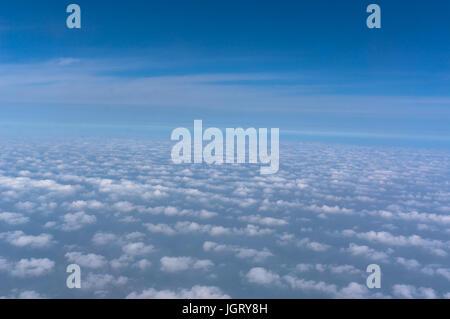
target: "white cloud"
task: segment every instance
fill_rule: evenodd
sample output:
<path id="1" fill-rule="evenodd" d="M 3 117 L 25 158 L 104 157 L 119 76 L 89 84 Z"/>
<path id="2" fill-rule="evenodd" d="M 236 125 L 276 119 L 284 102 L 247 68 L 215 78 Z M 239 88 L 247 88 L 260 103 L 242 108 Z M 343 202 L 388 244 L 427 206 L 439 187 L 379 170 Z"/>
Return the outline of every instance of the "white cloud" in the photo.
<path id="1" fill-rule="evenodd" d="M 352 275 L 357 274 L 361 274 L 362 271 L 351 265 L 347 265 L 321 264 L 308 264 L 302 263 L 296 265 L 296 270 L 300 272 L 306 272 L 314 270 L 321 272 L 328 271 L 334 274 L 350 274 Z"/>
<path id="2" fill-rule="evenodd" d="M 112 207 L 113 209 L 123 213 L 128 213 L 136 209 L 136 207 L 131 203 L 127 201 L 116 202 Z"/>
<path id="3" fill-rule="evenodd" d="M 403 266 L 408 269 L 417 269 L 420 267 L 420 263 L 417 260 L 413 259 L 406 259 L 402 257 L 397 257 L 396 260 L 397 263 Z"/>
<path id="4" fill-rule="evenodd" d="M 91 268 L 95 269 L 104 267 L 107 263 L 107 261 L 104 256 L 99 255 L 90 253 L 88 254 L 84 254 L 80 252 L 70 252 L 65 254 L 65 256 L 69 262 L 77 264 L 82 267 Z"/>
<path id="5" fill-rule="evenodd" d="M 173 228 L 166 224 L 156 224 L 146 223 L 145 225 L 150 232 L 155 233 L 162 233 L 166 235 L 172 235 L 176 234 L 176 232 Z"/>
<path id="6" fill-rule="evenodd" d="M 142 242 L 135 242 L 133 243 L 129 243 L 123 246 L 122 249 L 125 253 L 131 256 L 135 256 L 146 255 L 155 251 L 155 247 L 152 245 L 146 245 Z"/>
<path id="7" fill-rule="evenodd" d="M 252 283 L 263 285 L 268 285 L 272 284 L 277 283 L 279 282 L 280 276 L 277 274 L 265 269 L 266 268 L 258 267 L 253 267 L 246 275 L 246 277 L 249 282 Z"/>
<path id="8" fill-rule="evenodd" d="M 85 225 L 89 225 L 94 223 L 98 220 L 97 219 L 94 215 L 89 215 L 82 211 L 75 213 L 68 213 L 66 214 L 62 217 L 63 223 L 61 227 L 63 231 L 73 231 L 78 230 L 85 226 Z"/>
<path id="9" fill-rule="evenodd" d="M 161 266 L 161 270 L 165 272 L 176 272 L 185 271 L 191 269 L 209 270 L 210 268 L 214 266 L 213 262 L 209 260 L 198 260 L 194 258 L 190 257 L 169 257 L 165 256 L 160 259 Z"/>
<path id="10" fill-rule="evenodd" d="M 116 234 L 99 232 L 93 236 L 92 241 L 95 245 L 104 245 L 112 243 L 114 243 L 117 238 Z"/>
<path id="11" fill-rule="evenodd" d="M 303 247 L 317 252 L 322 252 L 327 250 L 331 247 L 329 245 L 313 241 L 312 241 L 308 238 L 304 238 L 300 240 L 299 240 L 297 244 L 299 247 Z"/>
<path id="12" fill-rule="evenodd" d="M 2 221 L 10 225 L 19 225 L 27 223 L 29 220 L 29 218 L 24 216 L 23 214 L 6 212 L 2 212 L 4 213 L 0 213 L 0 221 Z"/>
<path id="13" fill-rule="evenodd" d="M 259 215 L 248 215 L 250 216 L 245 216 L 239 217 L 239 220 L 251 223 L 258 224 L 271 227 L 276 226 L 284 226 L 288 224 L 284 219 L 275 218 L 271 217 L 263 217 Z"/>
<path id="14" fill-rule="evenodd" d="M 179 289 L 175 291 L 173 290 L 156 290 L 152 288 L 144 290 L 140 293 L 134 292 L 127 296 L 128 299 L 230 299 L 230 296 L 222 292 L 220 288 L 212 286 L 203 286 L 197 285 L 189 289 Z"/>
<path id="15" fill-rule="evenodd" d="M 352 282 L 345 287 L 341 289 L 337 292 L 336 297 L 340 298 L 351 299 L 356 299 L 367 298 L 369 295 L 369 289 L 364 285 L 354 282 Z"/>
<path id="16" fill-rule="evenodd" d="M 74 187 L 70 185 L 63 185 L 56 182 L 52 180 L 37 180 L 31 179 L 27 177 L 14 177 L 0 176 L 0 187 L 16 190 L 25 191 L 30 191 L 33 189 L 50 191 L 51 192 L 67 193 L 71 193 L 75 191 Z"/>
<path id="17" fill-rule="evenodd" d="M 283 276 L 283 278 L 289 285 L 293 289 L 297 289 L 309 292 L 323 293 L 329 295 L 336 295 L 338 290 L 336 285 L 326 283 L 321 281 L 319 282 L 311 280 L 306 280 L 302 278 L 298 278 L 290 275 Z"/>
<path id="18" fill-rule="evenodd" d="M 12 276 L 17 277 L 36 277 L 44 275 L 49 273 L 54 269 L 55 263 L 47 258 L 31 258 L 29 259 L 22 259 L 15 263 L 11 264 L 9 271 Z"/>
<path id="19" fill-rule="evenodd" d="M 352 230 L 344 230 L 343 233 L 344 236 L 355 237 L 376 243 L 384 244 L 390 246 L 407 246 L 420 247 L 426 249 L 435 254 L 441 256 L 447 256 L 447 252 L 443 249 L 448 249 L 449 244 L 439 240 L 431 239 L 425 239 L 417 235 L 403 236 L 395 236 L 388 232 L 379 232 L 371 231 L 363 233 L 358 233 Z"/>
<path id="20" fill-rule="evenodd" d="M 392 291 L 393 295 L 398 298 L 411 299 L 415 299 L 419 298 L 422 299 L 433 299 L 437 298 L 437 295 L 433 288 L 429 288 L 421 287 L 417 288 L 411 285 L 408 285 L 398 284 L 393 286 Z"/>
<path id="21" fill-rule="evenodd" d="M 102 202 L 95 200 L 83 201 L 85 200 L 78 200 L 66 205 L 72 210 L 78 211 L 86 209 L 95 210 L 103 209 L 105 206 Z"/>
<path id="22" fill-rule="evenodd" d="M 38 292 L 31 290 L 17 291 L 17 289 L 14 289 L 13 293 L 11 296 L 5 297 L 1 297 L 0 295 L 0 299 L 45 299 L 46 297 Z"/>
<path id="23" fill-rule="evenodd" d="M 136 267 L 140 269 L 141 270 L 145 270 L 151 267 L 152 263 L 148 260 L 146 259 L 142 259 L 138 261 L 133 265 Z"/>
<path id="24" fill-rule="evenodd" d="M 49 246 L 53 243 L 53 236 L 49 234 L 42 234 L 34 236 L 35 235 L 27 235 L 22 231 L 13 231 L 15 232 L 0 233 L 0 238 L 5 240 L 12 245 L 19 247 L 45 248 Z"/>
<path id="25" fill-rule="evenodd" d="M 234 253 L 237 258 L 246 259 L 251 259 L 257 262 L 261 262 L 268 258 L 274 255 L 266 248 L 259 250 L 248 248 L 238 246 L 218 244 L 210 241 L 206 241 L 203 245 L 204 251 L 225 252 L 230 252 Z"/>
<path id="26" fill-rule="evenodd" d="M 91 290 L 95 290 L 102 296 L 108 294 L 104 290 L 110 287 L 120 286 L 124 286 L 128 282 L 128 278 L 124 276 L 115 277 L 109 274 L 101 274 L 89 273 L 83 280 L 81 284 L 81 289 Z"/>
<path id="27" fill-rule="evenodd" d="M 316 205 L 312 205 L 306 208 L 308 209 L 319 214 L 323 213 L 328 214 L 340 214 L 344 215 L 349 214 L 353 214 L 354 212 L 352 209 L 342 208 L 338 206 L 334 206 L 332 207 L 325 205 L 323 205 L 320 207 Z"/>
<path id="28" fill-rule="evenodd" d="M 363 256 L 369 259 L 376 261 L 382 261 L 387 262 L 389 258 L 388 254 L 384 253 L 386 252 L 377 251 L 374 249 L 364 245 L 358 245 L 354 243 L 350 243 L 348 248 L 344 249 L 343 250 L 355 256 Z"/>

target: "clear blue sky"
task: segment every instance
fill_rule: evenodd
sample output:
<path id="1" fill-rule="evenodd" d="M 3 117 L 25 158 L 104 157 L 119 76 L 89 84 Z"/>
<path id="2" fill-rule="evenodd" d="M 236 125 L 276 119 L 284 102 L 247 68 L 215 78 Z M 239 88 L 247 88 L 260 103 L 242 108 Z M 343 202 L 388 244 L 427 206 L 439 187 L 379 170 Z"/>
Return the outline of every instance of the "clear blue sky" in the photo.
<path id="1" fill-rule="evenodd" d="M 33 121 L 79 124 L 162 125 L 173 127 L 191 122 L 195 118 L 209 120 L 210 125 L 225 126 L 242 125 L 280 127 L 282 131 L 325 132 L 341 134 L 407 135 L 449 137 L 450 95 L 450 1 L 440 1 L 198 1 L 4 1 L 0 2 L 0 113 L 3 122 L 25 123 Z M 71 3 L 80 4 L 82 11 L 82 30 L 68 30 L 65 25 L 65 7 Z M 368 29 L 365 24 L 367 5 L 375 2 L 382 7 L 382 29 Z"/>

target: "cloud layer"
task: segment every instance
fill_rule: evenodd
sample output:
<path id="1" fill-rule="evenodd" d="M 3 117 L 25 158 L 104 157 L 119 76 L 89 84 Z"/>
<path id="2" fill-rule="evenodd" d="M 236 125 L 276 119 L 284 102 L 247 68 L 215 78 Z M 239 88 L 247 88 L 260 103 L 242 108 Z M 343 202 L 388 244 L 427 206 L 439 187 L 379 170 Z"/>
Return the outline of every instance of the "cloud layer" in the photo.
<path id="1" fill-rule="evenodd" d="M 10 284 L 0 287 L 0 295 L 8 298 L 43 297 L 188 298 L 310 297 L 331 298 L 445 298 L 450 294 L 449 233 L 450 194 L 448 185 L 449 157 L 445 150 L 423 150 L 394 147 L 371 147 L 314 143 L 286 143 L 281 146 L 280 171 L 277 175 L 261 176 L 256 165 L 173 165 L 170 161 L 170 144 L 164 141 L 85 139 L 70 141 L 51 139 L 43 141 L 1 141 L 0 168 L 0 280 Z M 66 266 L 76 262 L 82 269 L 82 288 L 76 291 L 65 288 Z M 372 263 L 380 264 L 382 271 L 382 289 L 366 288 L 366 266 Z"/>

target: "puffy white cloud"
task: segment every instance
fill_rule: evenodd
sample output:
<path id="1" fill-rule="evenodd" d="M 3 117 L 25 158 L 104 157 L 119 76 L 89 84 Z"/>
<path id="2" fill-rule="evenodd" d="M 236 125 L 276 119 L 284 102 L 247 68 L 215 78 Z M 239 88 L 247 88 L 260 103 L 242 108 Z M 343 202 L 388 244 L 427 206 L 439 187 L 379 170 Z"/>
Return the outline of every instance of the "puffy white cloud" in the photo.
<path id="1" fill-rule="evenodd" d="M 145 270 L 151 267 L 152 263 L 148 260 L 146 259 L 142 259 L 138 261 L 133 265 L 136 267 L 140 269 L 141 270 Z"/>
<path id="2" fill-rule="evenodd" d="M 93 236 L 92 241 L 95 245 L 104 245 L 112 243 L 114 243 L 117 238 L 116 234 L 99 232 Z"/>
<path id="3" fill-rule="evenodd" d="M 336 297 L 340 298 L 351 299 L 356 299 L 367 298 L 369 295 L 369 289 L 364 285 L 355 282 L 351 282 L 345 287 L 341 289 L 337 292 Z"/>
<path id="4" fill-rule="evenodd" d="M 97 200 L 90 200 L 86 201 L 82 200 L 78 200 L 76 201 L 71 202 L 73 203 L 67 204 L 67 205 L 69 209 L 77 211 L 80 211 L 85 209 L 96 210 L 104 209 L 105 205 L 101 202 Z"/>
<path id="5" fill-rule="evenodd" d="M 0 238 L 5 240 L 12 245 L 19 247 L 45 248 L 53 244 L 53 236 L 49 234 L 32 235 L 28 235 L 21 231 L 13 231 L 15 232 L 0 233 Z"/>
<path id="6" fill-rule="evenodd" d="M 198 260 L 194 258 L 190 257 L 171 257 L 165 256 L 160 259 L 161 266 L 161 270 L 165 272 L 176 272 L 185 271 L 191 269 L 209 270 L 210 268 L 214 266 L 213 262 L 209 260 Z"/>
<path id="7" fill-rule="evenodd" d="M 31 201 L 27 201 L 25 202 L 19 202 L 14 205 L 18 210 L 24 211 L 29 213 L 33 212 L 36 208 L 36 203 L 30 202 Z"/>
<path id="8" fill-rule="evenodd" d="M 125 244 L 122 248 L 123 252 L 131 256 L 135 256 L 146 255 L 155 251 L 155 247 L 152 245 L 147 245 L 142 242 L 133 242 L 135 243 L 131 243 Z"/>
<path id="9" fill-rule="evenodd" d="M 110 262 L 111 267 L 117 270 L 119 270 L 128 267 L 133 261 L 135 256 L 125 255 L 123 255 L 118 258 L 112 259 Z"/>
<path id="10" fill-rule="evenodd" d="M 328 284 L 322 281 L 318 282 L 313 280 L 307 280 L 290 275 L 283 276 L 283 278 L 289 285 L 292 289 L 296 289 L 301 290 L 308 292 L 323 293 L 327 295 L 336 295 L 338 290 L 337 286 L 333 284 Z"/>
<path id="11" fill-rule="evenodd" d="M 152 288 L 144 290 L 140 293 L 134 292 L 127 296 L 128 299 L 230 299 L 230 296 L 222 292 L 220 288 L 212 286 L 203 286 L 197 285 L 189 289 L 167 290 L 157 290 Z"/>
<path id="12" fill-rule="evenodd" d="M 90 253 L 88 254 L 84 254 L 80 252 L 69 252 L 65 254 L 65 256 L 69 262 L 77 264 L 82 267 L 90 268 L 95 269 L 104 267 L 107 263 L 107 261 L 104 256 L 99 255 Z"/>
<path id="13" fill-rule="evenodd" d="M 81 288 L 88 290 L 95 290 L 101 296 L 107 295 L 107 292 L 104 290 L 110 287 L 118 287 L 123 286 L 128 283 L 128 278 L 124 276 L 115 277 L 109 274 L 104 274 L 88 273 L 84 278 L 81 283 Z"/>
<path id="14" fill-rule="evenodd" d="M 210 241 L 206 241 L 203 245 L 203 249 L 208 252 L 208 251 L 221 252 L 230 252 L 234 253 L 237 258 L 246 259 L 251 259 L 255 261 L 255 262 L 259 262 L 263 261 L 267 258 L 274 255 L 266 248 L 259 250 L 248 248 L 237 246 L 220 244 Z"/>
<path id="15" fill-rule="evenodd" d="M 166 224 L 158 224 L 146 223 L 145 225 L 150 232 L 155 233 L 162 233 L 166 235 L 172 235 L 176 234 L 176 231 L 170 226 Z"/>
<path id="16" fill-rule="evenodd" d="M 255 267 L 249 270 L 249 271 L 246 275 L 246 279 L 251 283 L 253 283 L 263 285 L 268 285 L 276 283 L 279 283 L 280 276 L 278 274 L 274 273 L 273 272 L 262 267 Z"/>
<path id="17" fill-rule="evenodd" d="M 131 203 L 127 201 L 116 202 L 112 207 L 113 209 L 123 213 L 128 213 L 136 209 L 136 207 Z"/>
<path id="18" fill-rule="evenodd" d="M 450 215 L 439 214 L 431 213 L 421 213 L 416 211 L 408 212 L 391 212 L 382 210 L 378 212 L 379 216 L 384 218 L 391 219 L 399 219 L 409 221 L 418 221 L 424 223 L 450 224 Z"/>
<path id="19" fill-rule="evenodd" d="M 0 213 L 0 221 L 2 221 L 10 225 L 19 225 L 27 223 L 29 220 L 29 218 L 23 215 L 24 214 L 5 212 L 1 212 L 3 213 Z"/>
<path id="20" fill-rule="evenodd" d="M 245 216 L 239 217 L 239 220 L 244 221 L 250 223 L 259 224 L 270 227 L 277 226 L 284 226 L 288 224 L 284 219 L 269 217 L 265 217 L 258 215 L 248 215 L 250 216 Z"/>
<path id="21" fill-rule="evenodd" d="M 417 269 L 420 267 L 420 263 L 417 260 L 413 259 L 406 259 L 402 257 L 397 257 L 396 260 L 397 263 L 403 266 L 408 269 Z"/>
<path id="22" fill-rule="evenodd" d="M 353 214 L 354 212 L 352 209 L 342 208 L 338 206 L 334 206 L 332 207 L 325 205 L 323 205 L 320 207 L 316 205 L 312 205 L 306 208 L 308 209 L 319 214 L 323 213 L 328 214 Z"/>
<path id="23" fill-rule="evenodd" d="M 308 238 L 304 238 L 300 240 L 299 240 L 297 244 L 299 247 L 303 247 L 317 252 L 322 252 L 327 250 L 331 247 L 329 245 L 313 241 L 312 241 Z"/>
<path id="24" fill-rule="evenodd" d="M 249 224 L 244 228 L 238 228 L 234 227 L 232 228 L 221 226 L 206 224 L 199 224 L 195 222 L 177 222 L 175 226 L 176 231 L 181 234 L 185 233 L 206 233 L 212 236 L 236 235 L 255 236 L 262 236 L 272 234 L 274 231 L 271 229 L 257 227 L 259 226 Z"/>
<path id="25" fill-rule="evenodd" d="M 8 262 L 0 258 L 0 270 L 8 271 L 12 276 L 17 277 L 38 277 L 50 273 L 53 269 L 55 265 L 54 261 L 47 258 L 38 258 L 22 259 L 17 262 L 8 263 Z"/>
<path id="26" fill-rule="evenodd" d="M 62 218 L 63 223 L 61 227 L 63 231 L 75 231 L 80 229 L 87 225 L 94 224 L 97 220 L 97 218 L 93 215 L 89 215 L 82 211 L 75 213 L 69 213 L 65 214 Z"/>
<path id="27" fill-rule="evenodd" d="M 18 296 L 18 299 L 45 299 L 45 297 L 39 293 L 33 290 L 25 290 L 27 291 L 20 292 Z"/>
<path id="28" fill-rule="evenodd" d="M 348 248 L 344 249 L 343 250 L 355 256 L 363 256 L 372 260 L 377 261 L 382 261 L 387 262 L 389 258 L 389 255 L 384 252 L 380 251 L 377 251 L 374 249 L 364 245 L 358 245 L 354 243 L 350 243 Z"/>
<path id="29" fill-rule="evenodd" d="M 361 270 L 351 265 L 347 265 L 321 264 L 308 264 L 302 263 L 296 265 L 296 270 L 300 272 L 305 272 L 315 270 L 321 272 L 328 271 L 334 274 L 361 274 L 362 272 Z"/>
<path id="30" fill-rule="evenodd" d="M 417 235 L 403 236 L 395 236 L 388 232 L 379 232 L 371 231 L 363 233 L 358 233 L 352 230 L 345 230 L 342 232 L 344 236 L 355 237 L 376 243 L 381 243 L 390 246 L 409 246 L 420 247 L 428 250 L 432 252 L 437 255 L 443 256 L 447 256 L 447 252 L 443 249 L 448 249 L 450 244 L 440 240 L 432 239 L 425 239 Z"/>
<path id="31" fill-rule="evenodd" d="M 436 274 L 443 276 L 445 278 L 450 281 L 450 268 L 439 268 L 437 269 L 436 270 Z"/>
<path id="32" fill-rule="evenodd" d="M 13 294 L 9 296 L 0 297 L 0 299 L 45 299 L 46 297 L 38 292 L 33 290 L 16 291 L 18 290 L 16 289 L 14 289 Z"/>
<path id="33" fill-rule="evenodd" d="M 30 191 L 33 189 L 44 190 L 52 192 L 70 193 L 76 190 L 72 185 L 63 185 L 56 182 L 52 180 L 36 180 L 26 177 L 14 177 L 0 176 L 0 187 L 16 190 L 25 191 Z"/>
<path id="34" fill-rule="evenodd" d="M 393 295 L 398 298 L 410 299 L 414 299 L 418 298 L 423 299 L 436 299 L 437 295 L 434 289 L 430 288 L 421 287 L 417 288 L 411 285 L 397 284 L 393 286 L 392 291 Z"/>
<path id="35" fill-rule="evenodd" d="M 421 272 L 430 276 L 433 276 L 438 275 L 443 277 L 450 281 L 450 268 L 446 268 L 441 266 L 443 265 L 435 264 L 431 264 L 427 265 L 421 269 Z"/>

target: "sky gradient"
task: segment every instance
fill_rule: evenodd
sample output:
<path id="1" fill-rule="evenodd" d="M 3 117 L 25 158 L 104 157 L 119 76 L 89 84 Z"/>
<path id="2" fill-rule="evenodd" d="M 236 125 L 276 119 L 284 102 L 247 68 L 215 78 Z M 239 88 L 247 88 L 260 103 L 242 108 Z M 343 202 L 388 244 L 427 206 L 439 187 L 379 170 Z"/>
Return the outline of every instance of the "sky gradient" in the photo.
<path id="1" fill-rule="evenodd" d="M 166 1 L 162 3 L 143 1 L 120 2 L 100 1 L 77 1 L 82 10 L 82 26 L 80 30 L 68 29 L 65 24 L 67 3 L 63 1 L 42 1 L 31 7 L 28 1 L 3 1 L 0 5 L 0 112 L 3 133 L 45 131 L 50 135 L 64 126 L 63 132 L 82 131 L 94 134 L 106 130 L 108 134 L 144 128 L 146 133 L 160 127 L 164 135 L 176 126 L 191 126 L 194 119 L 203 119 L 208 126 L 227 127 L 279 127 L 285 138 L 299 133 L 312 135 L 393 137 L 426 139 L 435 143 L 449 143 L 450 68 L 449 19 L 450 4 L 446 1 L 433 1 L 433 6 L 420 1 L 378 1 L 382 12 L 382 29 L 368 29 L 365 24 L 368 1 L 283 1 L 275 3 L 270 1 L 233 1 L 221 2 L 199 1 Z"/>

